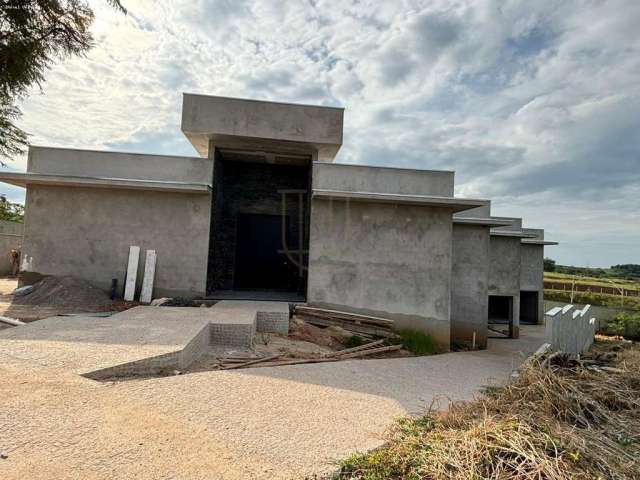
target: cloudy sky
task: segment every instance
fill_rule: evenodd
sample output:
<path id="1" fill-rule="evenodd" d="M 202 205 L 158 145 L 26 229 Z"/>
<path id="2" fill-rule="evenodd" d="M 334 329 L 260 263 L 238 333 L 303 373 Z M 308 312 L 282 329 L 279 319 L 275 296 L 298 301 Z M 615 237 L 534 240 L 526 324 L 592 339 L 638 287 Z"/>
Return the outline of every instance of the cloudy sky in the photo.
<path id="1" fill-rule="evenodd" d="M 31 133 L 33 144 L 155 153 L 196 155 L 179 130 L 182 91 L 346 107 L 344 144 L 337 162 L 420 168 L 456 170 L 457 195 L 492 199 L 495 215 L 524 217 L 525 226 L 546 228 L 547 237 L 563 244 L 547 248 L 547 255 L 565 264 L 604 266 L 619 263 L 640 263 L 640 2 L 636 0 L 606 1 L 537 1 L 445 0 L 421 1 L 313 0 L 301 1 L 183 0 L 164 1 L 123 0 L 130 13 L 124 17 L 96 0 L 95 47 L 86 58 L 63 61 L 50 72 L 42 92 L 36 91 L 24 104 L 21 126 Z M 20 198 L 19 190 L 2 185 L 13 199 Z M 9 167 L 24 170 L 23 158 Z"/>

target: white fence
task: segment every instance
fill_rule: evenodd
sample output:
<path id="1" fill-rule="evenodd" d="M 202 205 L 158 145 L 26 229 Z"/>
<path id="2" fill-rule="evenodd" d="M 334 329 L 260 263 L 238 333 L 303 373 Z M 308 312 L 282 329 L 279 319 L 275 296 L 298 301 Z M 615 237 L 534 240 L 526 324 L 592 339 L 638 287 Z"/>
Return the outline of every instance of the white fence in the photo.
<path id="1" fill-rule="evenodd" d="M 562 351 L 570 354 L 577 355 L 584 353 L 593 343 L 597 325 L 596 318 L 589 316 L 590 308 L 590 304 L 581 309 L 574 308 L 574 305 L 566 305 L 563 307 L 554 307 L 545 313 L 545 333 L 547 342 L 551 345 L 552 349 Z"/>

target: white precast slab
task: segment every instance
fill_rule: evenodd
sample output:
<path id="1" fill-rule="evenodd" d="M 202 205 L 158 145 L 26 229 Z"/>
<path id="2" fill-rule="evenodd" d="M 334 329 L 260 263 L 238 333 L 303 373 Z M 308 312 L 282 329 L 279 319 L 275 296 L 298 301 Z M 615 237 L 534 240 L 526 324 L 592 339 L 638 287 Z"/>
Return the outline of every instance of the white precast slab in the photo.
<path id="1" fill-rule="evenodd" d="M 153 287 L 155 274 L 157 255 L 155 250 L 147 250 L 146 253 L 144 274 L 140 299 L 140 303 L 150 303 L 152 299 Z"/>
<path id="2" fill-rule="evenodd" d="M 124 300 L 129 301 L 133 301 L 135 293 L 140 250 L 140 246 L 130 246 L 127 273 L 124 296 Z"/>

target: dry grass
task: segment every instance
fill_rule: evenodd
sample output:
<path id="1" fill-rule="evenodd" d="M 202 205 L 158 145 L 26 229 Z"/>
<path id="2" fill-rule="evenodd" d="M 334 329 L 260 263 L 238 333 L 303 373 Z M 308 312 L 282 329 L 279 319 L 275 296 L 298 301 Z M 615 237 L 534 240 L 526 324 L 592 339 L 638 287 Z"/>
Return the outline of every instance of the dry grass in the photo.
<path id="1" fill-rule="evenodd" d="M 595 346 L 590 357 L 579 363 L 556 355 L 551 361 L 542 359 L 523 368 L 517 380 L 507 387 L 492 391 L 476 402 L 453 404 L 448 412 L 401 420 L 391 429 L 386 446 L 363 455 L 355 455 L 343 461 L 337 479 L 529 479 L 640 479 L 640 346 L 610 341 Z"/>

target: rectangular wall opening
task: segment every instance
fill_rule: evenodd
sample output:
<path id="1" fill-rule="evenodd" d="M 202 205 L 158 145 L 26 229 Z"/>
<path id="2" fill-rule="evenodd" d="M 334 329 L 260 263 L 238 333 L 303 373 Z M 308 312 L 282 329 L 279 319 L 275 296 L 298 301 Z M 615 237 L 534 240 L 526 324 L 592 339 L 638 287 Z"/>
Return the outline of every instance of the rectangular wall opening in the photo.
<path id="1" fill-rule="evenodd" d="M 513 297 L 511 296 L 490 295 L 488 305 L 488 327 L 490 332 L 498 335 L 492 338 L 504 338 L 512 336 L 513 322 Z"/>
<path id="2" fill-rule="evenodd" d="M 534 325 L 538 324 L 538 299 L 539 292 L 535 291 L 521 291 L 520 296 L 520 323 L 525 324 Z"/>
<path id="3" fill-rule="evenodd" d="M 304 301 L 306 296 L 309 230 L 311 171 L 311 155 L 300 155 L 226 150 L 215 149 L 211 225 L 207 283 L 207 296 L 211 298 L 296 301 Z"/>

